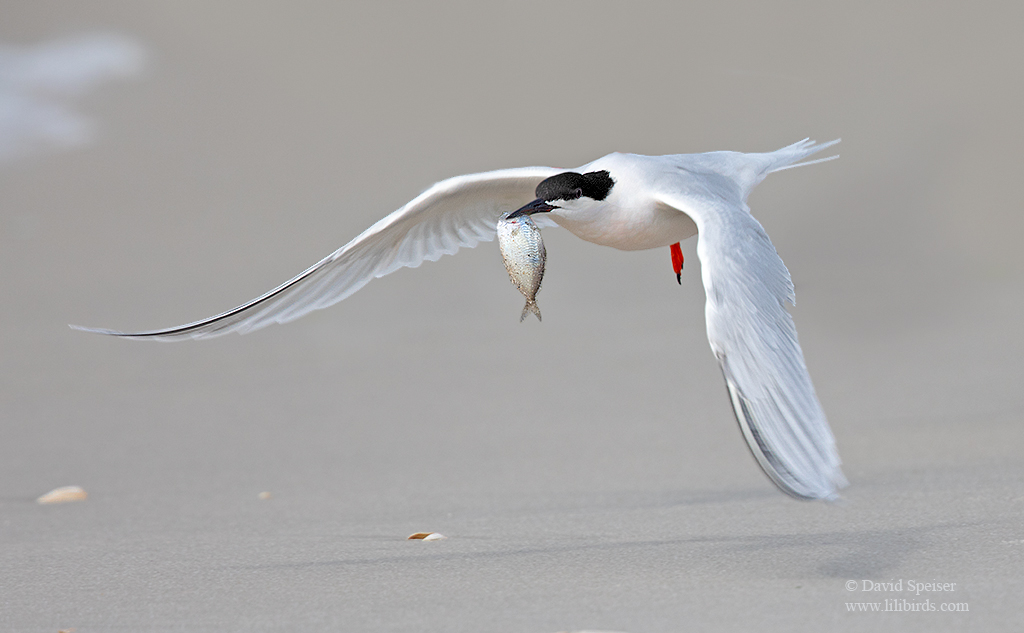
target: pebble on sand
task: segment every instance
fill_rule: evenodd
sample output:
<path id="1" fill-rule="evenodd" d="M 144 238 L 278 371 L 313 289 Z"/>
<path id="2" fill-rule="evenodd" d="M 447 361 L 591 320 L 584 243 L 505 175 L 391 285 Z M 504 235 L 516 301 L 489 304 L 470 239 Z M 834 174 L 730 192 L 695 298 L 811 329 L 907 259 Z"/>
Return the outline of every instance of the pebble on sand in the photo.
<path id="1" fill-rule="evenodd" d="M 439 533 L 434 533 L 418 532 L 407 537 L 407 540 L 419 540 L 430 541 L 437 540 L 446 539 L 447 537 Z"/>
<path id="2" fill-rule="evenodd" d="M 85 500 L 88 497 L 86 491 L 80 487 L 76 486 L 66 486 L 57 488 L 37 498 L 37 503 L 42 504 L 61 503 L 65 502 Z"/>

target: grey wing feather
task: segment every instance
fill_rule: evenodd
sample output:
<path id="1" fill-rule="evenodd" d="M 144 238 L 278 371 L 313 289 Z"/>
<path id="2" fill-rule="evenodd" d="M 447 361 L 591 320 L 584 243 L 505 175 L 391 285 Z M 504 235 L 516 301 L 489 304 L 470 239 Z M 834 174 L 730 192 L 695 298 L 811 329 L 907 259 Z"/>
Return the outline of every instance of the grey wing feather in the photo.
<path id="1" fill-rule="evenodd" d="M 742 202 L 710 197 L 681 201 L 677 196 L 672 205 L 694 217 L 699 233 L 697 250 L 707 297 L 706 314 L 709 343 L 721 366 L 731 403 L 745 439 L 761 468 L 782 491 L 801 499 L 836 499 L 838 489 L 846 485 L 833 435 L 811 382 L 792 318 L 783 303 L 796 301 L 790 275 L 764 230 Z"/>
<path id="2" fill-rule="evenodd" d="M 536 184 L 560 170 L 544 167 L 526 167 L 459 176 L 437 183 L 400 209 L 382 219 L 344 246 L 294 278 L 254 300 L 214 317 L 176 327 L 135 333 L 71 326 L 75 329 L 137 339 L 172 340 L 209 338 L 233 332 L 246 333 L 273 323 L 284 323 L 343 300 L 361 288 L 372 279 L 386 275 L 402 267 L 417 267 L 424 261 L 436 261 L 440 257 L 494 238 L 496 222 L 501 213 L 518 207 L 532 199 Z"/>

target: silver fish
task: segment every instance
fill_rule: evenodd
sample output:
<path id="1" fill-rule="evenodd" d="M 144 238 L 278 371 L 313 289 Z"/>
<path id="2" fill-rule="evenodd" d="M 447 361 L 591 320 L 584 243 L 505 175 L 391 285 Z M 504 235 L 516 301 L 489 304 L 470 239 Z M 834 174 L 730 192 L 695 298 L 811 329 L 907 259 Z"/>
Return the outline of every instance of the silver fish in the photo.
<path id="1" fill-rule="evenodd" d="M 528 215 L 520 215 L 509 219 L 510 212 L 502 215 L 497 224 L 497 237 L 503 260 L 511 281 L 527 300 L 519 321 L 524 320 L 528 313 L 532 312 L 541 321 L 541 314 L 536 301 L 536 295 L 540 289 L 544 273 L 546 258 L 546 251 L 541 235 L 541 231 Z"/>

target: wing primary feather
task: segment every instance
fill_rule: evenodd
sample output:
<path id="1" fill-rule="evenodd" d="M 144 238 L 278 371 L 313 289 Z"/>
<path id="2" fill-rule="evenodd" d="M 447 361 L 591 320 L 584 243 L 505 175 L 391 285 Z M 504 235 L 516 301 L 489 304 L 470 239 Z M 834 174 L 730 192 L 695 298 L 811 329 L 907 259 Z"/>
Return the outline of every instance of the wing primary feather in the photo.
<path id="1" fill-rule="evenodd" d="M 763 471 L 780 490 L 796 499 L 805 500 L 813 500 L 820 497 L 800 491 L 793 484 L 796 478 L 785 466 L 762 438 L 761 434 L 750 410 L 749 402 L 726 373 L 723 367 L 723 375 L 731 405 L 746 442 L 753 456 Z"/>

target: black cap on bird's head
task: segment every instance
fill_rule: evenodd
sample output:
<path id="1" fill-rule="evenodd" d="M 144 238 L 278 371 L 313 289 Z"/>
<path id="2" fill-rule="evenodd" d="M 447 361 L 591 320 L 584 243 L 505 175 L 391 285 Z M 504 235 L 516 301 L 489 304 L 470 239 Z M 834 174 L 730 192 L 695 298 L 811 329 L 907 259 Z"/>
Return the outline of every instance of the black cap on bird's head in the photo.
<path id="1" fill-rule="evenodd" d="M 596 201 L 605 200 L 614 185 L 614 181 L 607 170 L 584 173 L 566 172 L 552 176 L 542 181 L 537 187 L 535 193 L 537 199 L 509 215 L 509 218 L 541 212 L 546 212 L 559 208 L 557 202 L 588 198 Z"/>

